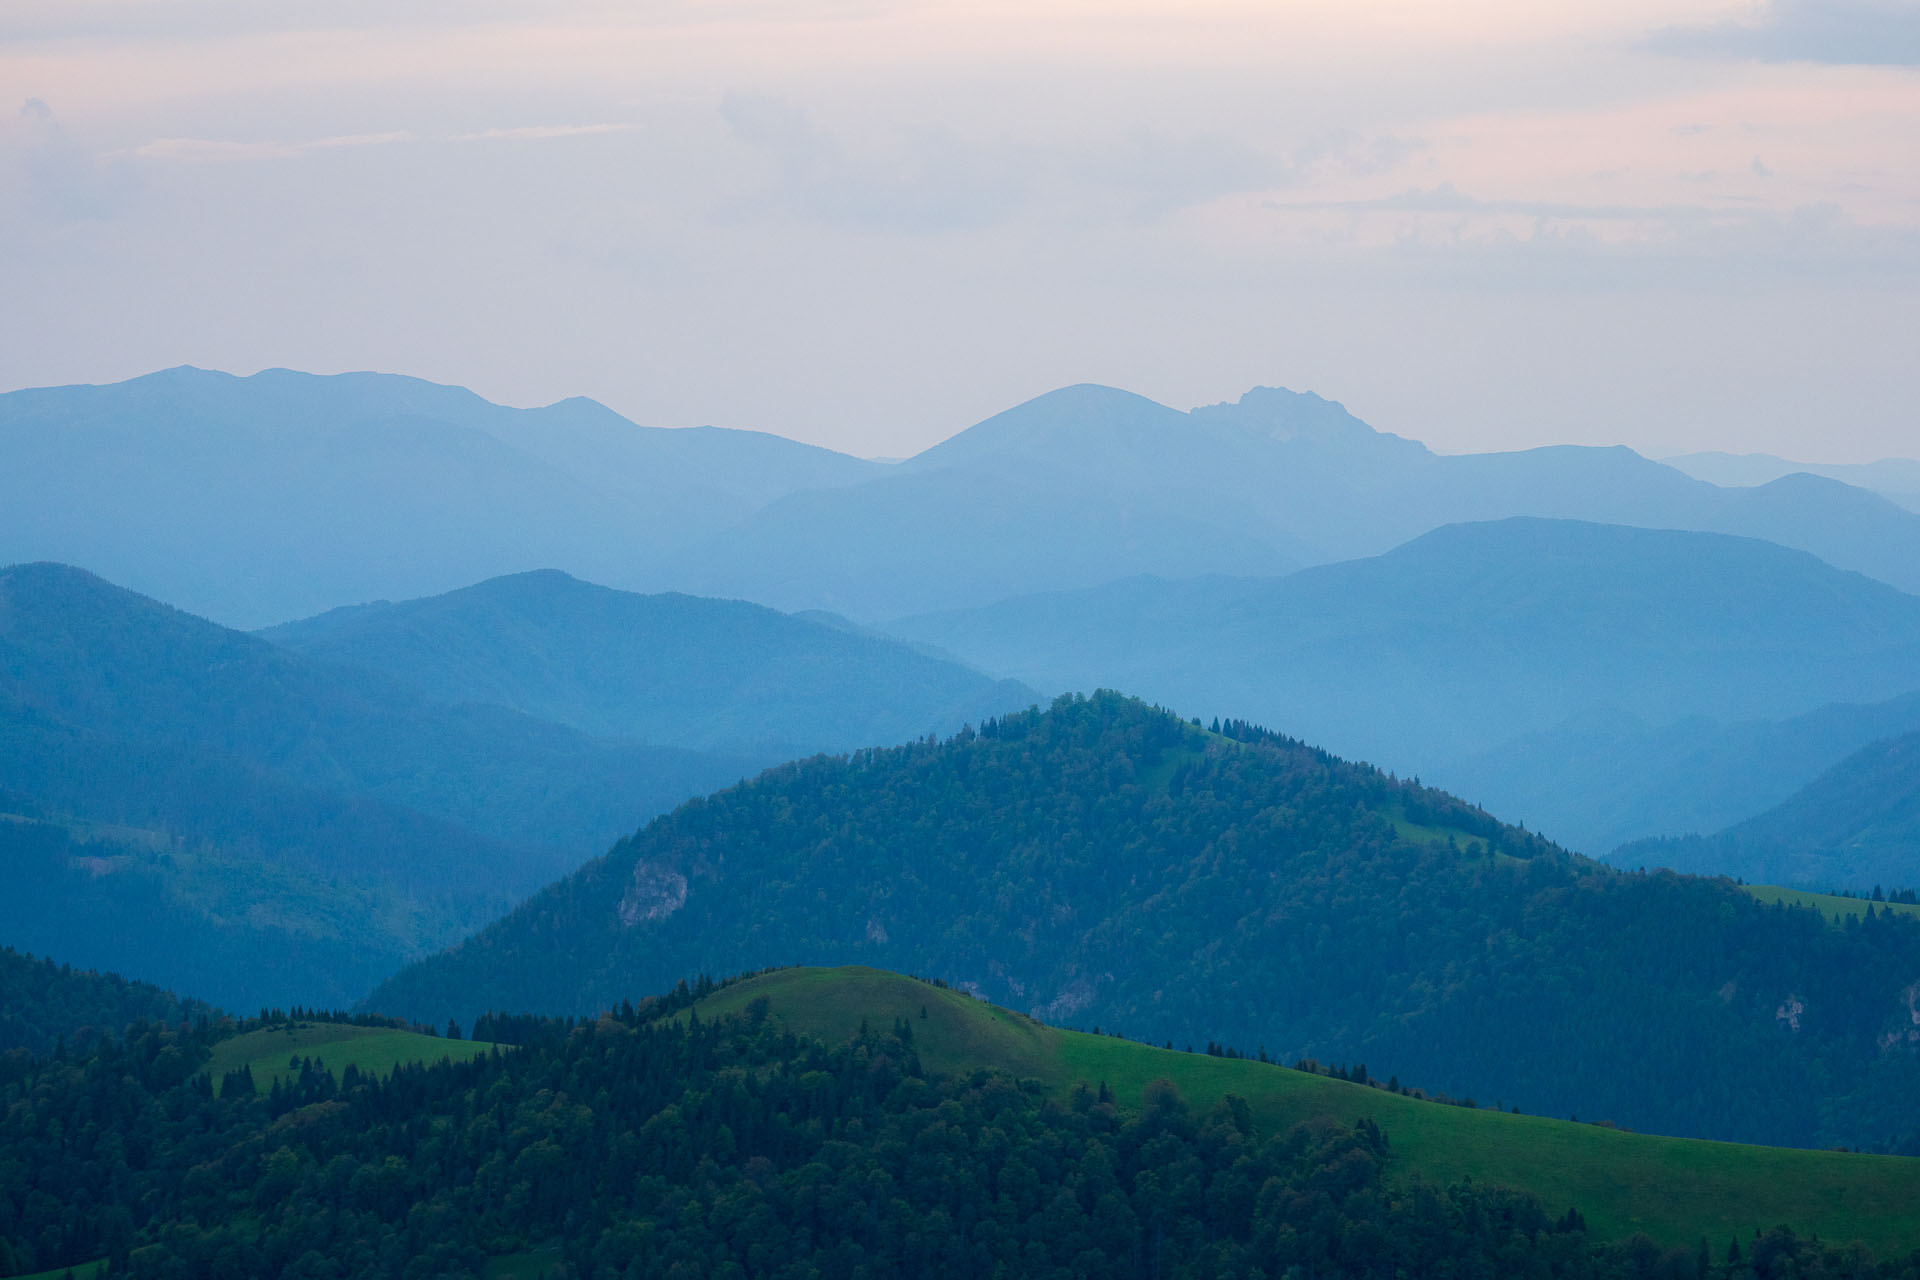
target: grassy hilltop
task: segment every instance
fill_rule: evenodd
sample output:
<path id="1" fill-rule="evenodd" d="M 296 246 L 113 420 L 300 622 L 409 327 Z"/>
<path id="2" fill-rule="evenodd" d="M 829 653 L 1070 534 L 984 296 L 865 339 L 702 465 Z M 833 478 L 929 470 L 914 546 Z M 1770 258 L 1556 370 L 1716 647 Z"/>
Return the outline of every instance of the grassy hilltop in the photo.
<path id="1" fill-rule="evenodd" d="M 338 1081 L 349 1064 L 363 1074 L 386 1076 L 399 1066 L 411 1063 L 465 1062 L 496 1047 L 488 1042 L 448 1039 L 396 1028 L 291 1020 L 286 1023 L 241 1034 L 217 1043 L 203 1069 L 218 1093 L 227 1073 L 248 1069 L 259 1093 L 267 1093 L 276 1081 L 286 1082 L 300 1074 L 288 1061 L 294 1058 L 317 1060 Z"/>
<path id="2" fill-rule="evenodd" d="M 1667 1246 L 1688 1246 L 1703 1234 L 1715 1242 L 1784 1224 L 1832 1243 L 1858 1240 L 1880 1255 L 1920 1246 L 1920 1160 L 1650 1136 L 1589 1124 L 1442 1104 L 1253 1060 L 1158 1048 L 1119 1038 L 1053 1028 L 954 990 L 867 967 L 787 969 L 732 984 L 694 1007 L 703 1018 L 739 1013 L 764 997 L 769 1015 L 797 1032 L 836 1042 L 853 1037 L 863 1023 L 882 1028 L 897 1018 L 912 1022 L 915 1046 L 928 1070 L 962 1073 L 988 1065 L 1042 1081 L 1063 1098 L 1077 1083 L 1108 1084 L 1123 1106 L 1133 1104 L 1150 1081 L 1169 1078 L 1195 1108 L 1208 1108 L 1230 1092 L 1246 1099 L 1260 1127 L 1269 1132 L 1318 1116 L 1373 1119 L 1390 1139 L 1397 1176 L 1451 1182 L 1466 1178 L 1508 1185 L 1535 1194 L 1554 1212 L 1577 1207 L 1600 1238 L 1624 1238 L 1641 1231 Z"/>

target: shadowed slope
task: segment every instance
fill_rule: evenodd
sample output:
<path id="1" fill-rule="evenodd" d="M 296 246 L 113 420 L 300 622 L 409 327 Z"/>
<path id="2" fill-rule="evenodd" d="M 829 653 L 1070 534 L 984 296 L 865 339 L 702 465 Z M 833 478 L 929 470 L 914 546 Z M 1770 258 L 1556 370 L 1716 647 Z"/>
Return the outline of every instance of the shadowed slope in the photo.
<path id="1" fill-rule="evenodd" d="M 548 571 L 498 579 L 429 599 L 348 608 L 260 632 L 263 637 L 310 657 L 363 666 L 406 682 L 441 701 L 493 703 L 592 733 L 773 759 L 901 741 L 1031 705 L 1039 696 L 1014 682 L 999 682 L 886 637 L 857 634 L 743 602 L 676 595 L 643 596 L 607 589 Z"/>

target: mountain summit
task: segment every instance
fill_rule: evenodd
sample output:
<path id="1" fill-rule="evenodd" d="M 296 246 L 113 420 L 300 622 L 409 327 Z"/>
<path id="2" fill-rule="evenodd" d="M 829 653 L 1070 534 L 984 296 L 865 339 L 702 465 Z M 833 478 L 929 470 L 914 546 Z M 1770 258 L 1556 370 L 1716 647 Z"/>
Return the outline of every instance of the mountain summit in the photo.
<path id="1" fill-rule="evenodd" d="M 437 1021 L 497 1007 L 589 1013 L 662 986 L 669 975 L 801 963 L 862 963 L 937 976 L 1043 1017 L 1153 1039 L 1204 1035 L 1293 1057 L 1381 1063 L 1450 1092 L 1479 1090 L 1549 1114 L 1602 1114 L 1638 1128 L 1800 1144 L 1912 1123 L 1901 1090 L 1920 1087 L 1920 1057 L 1883 1055 L 1875 1038 L 1907 1016 L 1902 992 L 1920 966 L 1920 922 L 1887 920 L 1870 931 L 1835 931 L 1816 912 L 1772 912 L 1729 882 L 1609 872 L 1446 795 L 1237 723 L 1212 731 L 1111 693 L 989 722 L 946 741 L 802 761 L 674 811 L 455 949 L 403 971 L 369 997 L 370 1008 Z M 1664 1055 L 1689 1063 L 1687 1091 L 1641 1068 Z M 1797 1036 L 1783 1036 L 1775 1012 L 1789 998 L 1810 1010 Z"/>
<path id="2" fill-rule="evenodd" d="M 551 567 L 623 589 L 742 598 L 783 610 L 828 609 L 865 623 L 1150 574 L 1266 576 L 1381 552 L 1447 523 L 1526 516 L 1733 533 L 1776 541 L 1907 589 L 1920 589 L 1920 515 L 1836 481 L 1797 475 L 1754 489 L 1723 489 L 1626 450 L 1562 447 L 1496 454 L 1437 456 L 1415 441 L 1374 430 L 1333 400 L 1267 386 L 1187 413 L 1108 386 L 1064 387 L 993 416 L 904 462 L 888 466 L 748 430 L 644 428 L 582 397 L 531 410 L 494 405 L 463 389 L 381 374 L 312 375 L 277 369 L 245 378 L 184 367 L 109 386 L 39 388 L 0 396 L 0 560 L 73 562 L 229 625 L 258 627 L 362 601 L 426 596 L 505 574 Z"/>

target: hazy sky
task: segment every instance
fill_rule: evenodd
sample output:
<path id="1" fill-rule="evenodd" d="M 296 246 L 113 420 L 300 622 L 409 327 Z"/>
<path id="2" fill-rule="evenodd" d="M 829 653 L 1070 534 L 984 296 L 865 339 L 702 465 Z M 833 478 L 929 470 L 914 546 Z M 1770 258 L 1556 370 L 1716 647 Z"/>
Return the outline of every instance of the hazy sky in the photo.
<path id="1" fill-rule="evenodd" d="M 1622 441 L 1654 454 L 1718 447 L 1835 461 L 1920 453 L 1920 0 L 1672 0 L 1200 0 L 505 3 L 486 0 L 4 0 L 0 29 L 0 387 L 113 380 L 173 364 L 410 372 L 525 405 L 586 393 L 645 423 L 754 426 L 866 454 L 906 454 L 1034 393 L 1081 380 L 1117 384 L 1185 408 L 1269 384 L 1321 391 L 1378 425 L 1450 450 Z"/>

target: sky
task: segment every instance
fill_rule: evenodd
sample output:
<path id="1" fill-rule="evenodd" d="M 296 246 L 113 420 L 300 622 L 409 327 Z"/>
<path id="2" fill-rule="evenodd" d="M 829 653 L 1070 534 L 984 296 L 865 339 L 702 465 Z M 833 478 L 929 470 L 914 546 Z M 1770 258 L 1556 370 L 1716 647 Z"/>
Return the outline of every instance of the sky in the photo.
<path id="1" fill-rule="evenodd" d="M 0 388 L 116 380 L 172 365 L 407 372 L 525 406 L 586 394 L 645 424 L 755 427 L 869 456 L 905 456 L 1028 397 L 1074 382 L 1108 382 L 1184 408 L 1274 384 L 1337 398 L 1370 423 L 1451 452 L 1621 442 L 1657 457 L 1707 448 L 1841 462 L 1920 453 L 1920 0 L 1260 0 L 653 0 L 641 4 L 578 0 L 5 0 L 0 23 Z"/>

